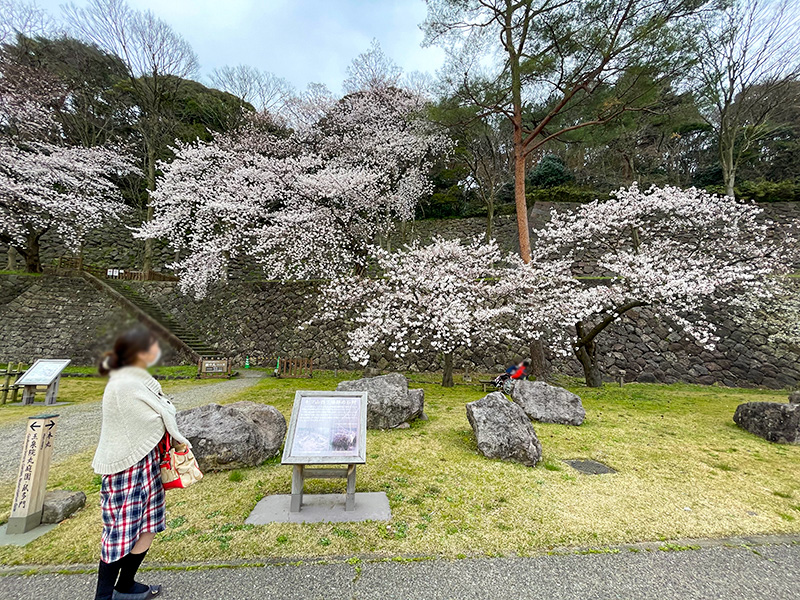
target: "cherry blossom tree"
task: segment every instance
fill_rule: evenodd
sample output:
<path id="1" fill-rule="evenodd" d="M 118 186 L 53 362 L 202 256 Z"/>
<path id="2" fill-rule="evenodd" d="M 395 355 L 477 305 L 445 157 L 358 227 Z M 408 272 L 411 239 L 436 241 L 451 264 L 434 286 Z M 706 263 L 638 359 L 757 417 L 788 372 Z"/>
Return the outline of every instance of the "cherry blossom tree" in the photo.
<path id="1" fill-rule="evenodd" d="M 527 263 L 517 256 L 500 257 L 493 241 L 485 245 L 435 239 L 429 247 L 412 246 L 394 254 L 374 248 L 378 278 L 351 277 L 338 279 L 325 288 L 320 301 L 320 319 L 337 319 L 349 329 L 348 340 L 351 359 L 366 365 L 372 349 L 381 348 L 396 356 L 430 347 L 444 354 L 444 385 L 451 381 L 453 351 L 490 340 L 516 344 L 532 339 L 548 339 L 557 355 L 574 355 L 582 365 L 587 385 L 598 388 L 602 383 L 597 344 L 598 336 L 633 308 L 648 306 L 672 327 L 712 348 L 717 339 L 709 311 L 725 311 L 757 319 L 757 309 L 765 300 L 786 297 L 784 279 L 775 276 L 787 273 L 797 256 L 797 244 L 788 231 L 774 231 L 775 224 L 760 218 L 761 209 L 752 204 L 739 203 L 695 189 L 651 188 L 644 192 L 635 185 L 615 192 L 609 201 L 589 203 L 572 213 L 553 212 L 551 221 L 537 234 L 535 260 Z M 610 277 L 590 286 L 575 280 L 570 271 L 576 253 L 590 246 L 603 248 L 596 265 Z M 797 334 L 794 322 L 785 335 Z M 795 301 L 786 311 L 797 310 Z"/>
<path id="2" fill-rule="evenodd" d="M 431 189 L 427 175 L 429 155 L 446 151 L 449 143 L 418 115 L 424 103 L 417 95 L 395 88 L 380 88 L 348 95 L 327 109 L 318 121 L 289 133 L 278 129 L 262 114 L 240 131 L 219 136 L 211 143 L 179 146 L 174 163 L 161 165 L 163 180 L 153 197 L 154 220 L 142 228 L 140 236 L 165 238 L 184 257 L 171 266 L 181 275 L 183 289 L 202 297 L 211 282 L 225 276 L 230 258 L 247 257 L 263 267 L 266 277 L 276 279 L 324 278 L 366 268 L 367 247 L 377 236 L 387 234 L 397 221 L 412 220 L 417 201 Z"/>
<path id="3" fill-rule="evenodd" d="M 596 339 L 610 325 L 635 307 L 650 306 L 663 320 L 711 349 L 717 339 L 707 307 L 713 304 L 715 310 L 754 305 L 757 298 L 771 295 L 779 281 L 774 276 L 788 273 L 798 246 L 787 230 L 769 236 L 769 229 L 775 225 L 759 217 L 762 210 L 755 205 L 737 202 L 693 188 L 654 187 L 642 192 L 635 183 L 630 188 L 617 190 L 606 202 L 595 201 L 570 214 L 553 212 L 551 221 L 539 232 L 537 253 L 551 260 L 570 260 L 576 252 L 593 245 L 604 248 L 597 261 L 598 268 L 611 276 L 607 282 L 573 291 L 571 317 L 574 321 L 571 349 L 582 365 L 587 385 L 598 388 L 602 383 Z"/>
<path id="4" fill-rule="evenodd" d="M 12 72 L 4 68 L 0 74 L 0 239 L 25 257 L 27 271 L 42 272 L 38 243 L 46 231 L 54 230 L 69 248 L 78 250 L 87 231 L 115 218 L 126 209 L 113 178 L 135 171 L 130 159 L 113 149 L 98 147 L 70 147 L 64 145 L 59 124 L 53 117 L 53 110 L 63 99 L 65 92 L 58 84 L 34 70 L 19 67 Z"/>
<path id="5" fill-rule="evenodd" d="M 381 346 L 397 357 L 432 349 L 443 356 L 443 387 L 453 387 L 453 356 L 456 351 L 498 337 L 506 338 L 514 334 L 509 326 L 513 316 L 511 307 L 501 301 L 503 287 L 494 276 L 501 256 L 496 242 L 484 243 L 476 240 L 466 244 L 460 241 L 435 238 L 430 245 L 422 246 L 415 244 L 393 253 L 377 247 L 370 248 L 379 273 L 377 277 L 347 276 L 338 278 L 325 287 L 320 295 L 319 320 L 335 320 L 348 326 L 348 346 L 351 359 L 366 366 L 373 350 Z"/>
<path id="6" fill-rule="evenodd" d="M 570 297 L 563 292 L 579 286 L 569 272 L 569 263 L 525 263 L 515 254 L 502 257 L 495 240 L 466 242 L 437 238 L 428 245 L 413 244 L 393 253 L 375 246 L 369 249 L 378 271 L 370 276 L 344 276 L 331 281 L 322 291 L 315 320 L 337 322 L 347 329 L 349 356 L 357 363 L 367 365 L 379 349 L 397 357 L 432 350 L 441 353 L 443 370 L 442 386 L 453 387 L 453 358 L 457 351 L 500 341 L 510 344 L 521 344 L 543 335 L 562 334 L 570 323 Z"/>

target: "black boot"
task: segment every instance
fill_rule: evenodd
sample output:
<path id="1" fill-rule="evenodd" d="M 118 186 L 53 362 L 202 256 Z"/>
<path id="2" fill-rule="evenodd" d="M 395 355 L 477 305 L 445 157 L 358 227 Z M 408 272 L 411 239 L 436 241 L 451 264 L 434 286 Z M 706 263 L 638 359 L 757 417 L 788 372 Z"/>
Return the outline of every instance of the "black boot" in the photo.
<path id="1" fill-rule="evenodd" d="M 112 600 L 114 589 L 122 564 L 122 559 L 109 563 L 100 561 L 98 569 L 98 577 L 95 600 Z"/>
<path id="2" fill-rule="evenodd" d="M 114 589 L 113 600 L 148 600 L 157 596 L 161 590 L 161 586 L 148 586 L 135 581 L 135 577 L 138 570 L 148 551 L 137 554 L 130 553 L 121 559 L 121 568 L 119 578 Z"/>

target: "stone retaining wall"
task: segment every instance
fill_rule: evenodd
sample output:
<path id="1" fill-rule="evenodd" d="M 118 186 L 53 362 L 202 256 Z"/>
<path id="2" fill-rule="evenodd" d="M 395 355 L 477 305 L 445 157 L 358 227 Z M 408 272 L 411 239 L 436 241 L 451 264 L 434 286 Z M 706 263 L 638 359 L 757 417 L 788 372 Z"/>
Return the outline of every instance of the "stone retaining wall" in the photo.
<path id="1" fill-rule="evenodd" d="M 135 282 L 134 286 L 212 345 L 232 354 L 241 363 L 246 355 L 262 360 L 277 356 L 313 357 L 320 368 L 355 368 L 347 355 L 345 334 L 337 324 L 297 328 L 314 315 L 316 283 L 251 282 L 233 279 L 225 286 L 217 284 L 201 302 L 181 294 L 172 282 Z M 799 357 L 788 349 L 773 346 L 769 341 L 771 332 L 760 326 L 748 331 L 737 328 L 729 319 L 718 323 L 722 340 L 712 352 L 673 332 L 648 309 L 638 309 L 605 331 L 598 340 L 605 375 L 615 377 L 623 371 L 626 380 L 682 381 L 746 386 L 793 387 L 800 383 Z M 93 364 L 99 353 L 108 348 L 115 334 L 135 321 L 128 313 L 80 278 L 0 276 L 0 361 L 26 361 L 45 356 L 68 356 L 78 364 Z M 123 227 L 93 234 L 85 246 L 86 262 L 124 268 L 134 265 L 141 246 Z M 405 225 L 387 242 L 394 246 L 413 239 L 428 240 L 435 235 L 465 238 L 480 236 L 485 232 L 485 218 L 418 221 Z M 489 346 L 462 351 L 456 356 L 455 367 L 494 372 L 527 354 L 527 349 L 498 342 Z M 423 371 L 440 369 L 440 358 L 430 351 L 399 360 L 384 356 L 378 358 L 376 367 Z M 784 224 L 800 217 L 800 203 L 764 203 L 765 217 Z M 516 251 L 516 223 L 514 216 L 497 216 L 495 233 L 503 249 Z M 533 232 L 549 219 L 550 209 L 571 210 L 575 205 L 537 203 L 530 212 Z M 599 275 L 593 261 L 600 248 L 589 248 L 573 265 L 576 275 Z M 579 375 L 579 366 L 574 359 L 553 359 L 556 370 Z M 46 259 L 64 252 L 57 244 L 44 243 Z M 172 259 L 162 246 L 158 246 L 157 265 Z M 178 361 L 178 354 L 166 354 L 165 361 Z"/>
<path id="2" fill-rule="evenodd" d="M 348 359 L 345 332 L 335 323 L 298 328 L 314 315 L 316 283 L 295 284 L 234 282 L 213 288 L 207 298 L 198 301 L 181 294 L 172 282 L 135 282 L 137 289 L 210 343 L 232 354 L 240 365 L 246 356 L 253 357 L 253 363 L 268 366 L 271 357 L 313 357 L 318 368 L 359 368 Z M 670 330 L 649 309 L 635 309 L 598 337 L 604 375 L 614 379 L 623 372 L 627 381 L 637 380 L 671 382 L 682 381 L 706 384 L 719 383 L 730 386 L 797 387 L 800 381 L 797 353 L 769 343 L 770 331 L 763 327 L 749 331 L 738 328 L 729 319 L 718 323 L 721 340 L 712 352 Z M 4 275 L 0 277 L 0 361 L 29 361 L 42 357 L 68 357 L 80 365 L 94 364 L 100 353 L 109 348 L 116 334 L 137 322 L 131 315 L 81 278 L 46 276 L 36 277 Z M 459 352 L 455 360 L 456 368 L 495 373 L 526 354 L 528 350 L 501 342 Z M 440 357 L 431 351 L 398 359 L 379 355 L 377 368 L 432 372 L 440 369 Z M 581 372 L 575 359 L 553 358 L 555 371 L 577 375 Z M 180 361 L 179 354 L 164 344 L 166 365 Z"/>
<path id="3" fill-rule="evenodd" d="M 133 213 L 117 224 L 90 233 L 87 237 L 83 249 L 85 263 L 103 267 L 128 269 L 141 267 L 144 247 L 143 241 L 133 238 L 130 228 L 140 222 L 140 217 Z M 424 242 L 436 235 L 449 239 L 483 237 L 486 230 L 486 219 L 481 217 L 460 219 L 428 219 L 401 224 L 387 242 L 393 247 L 418 239 Z M 501 215 L 495 217 L 494 236 L 503 250 L 507 252 L 519 251 L 515 215 Z M 573 203 L 552 203 L 538 202 L 528 211 L 532 237 L 550 218 L 551 210 L 572 211 L 580 205 Z M 800 220 L 800 203 L 762 203 L 763 218 L 782 224 Z M 573 270 L 577 276 L 605 275 L 595 265 L 597 255 L 603 249 L 599 246 L 594 246 L 576 254 Z M 58 239 L 54 232 L 47 232 L 41 240 L 42 264 L 52 265 L 59 256 L 71 254 Z M 250 261 L 236 261 L 230 273 L 231 278 L 258 278 L 259 268 Z M 175 259 L 174 253 L 170 251 L 163 242 L 157 241 L 154 245 L 154 268 L 161 269 Z M 6 247 L 0 243 L 0 251 L 5 257 Z M 6 268 L 4 259 L 0 268 Z M 18 264 L 23 260 L 18 256 Z"/>
<path id="4" fill-rule="evenodd" d="M 71 358 L 73 365 L 94 365 L 101 354 L 111 348 L 116 335 L 137 323 L 135 318 L 80 277 L 30 276 L 0 275 L 0 363 L 9 362 L 31 363 L 38 358 Z M 162 342 L 164 359 L 167 364 L 178 359 L 178 354 L 167 344 Z"/>
<path id="5" fill-rule="evenodd" d="M 270 357 L 312 357 L 321 368 L 358 368 L 347 357 L 345 332 L 336 323 L 297 328 L 314 315 L 316 285 L 311 283 L 281 284 L 277 282 L 258 283 L 234 282 L 213 288 L 207 298 L 197 301 L 180 294 L 174 282 L 136 282 L 135 286 L 167 312 L 180 319 L 209 342 L 233 353 L 240 364 L 246 356 L 256 357 L 254 363 Z M 706 384 L 719 383 L 732 386 L 796 387 L 800 381 L 799 357 L 788 349 L 774 346 L 768 342 L 771 332 L 762 326 L 751 331 L 739 330 L 732 321 L 725 319 L 718 323 L 721 340 L 714 351 L 708 351 L 693 341 L 672 331 L 647 308 L 632 310 L 619 322 L 611 326 L 598 339 L 604 374 L 612 379 L 624 373 L 625 380 L 682 381 Z M 456 368 L 496 372 L 528 353 L 526 348 L 510 346 L 498 340 L 495 344 L 458 352 L 455 361 Z M 400 359 L 383 356 L 378 359 L 377 367 L 416 371 L 440 370 L 440 357 L 430 351 Z M 552 357 L 556 371 L 572 374 L 581 374 L 577 360 Z"/>

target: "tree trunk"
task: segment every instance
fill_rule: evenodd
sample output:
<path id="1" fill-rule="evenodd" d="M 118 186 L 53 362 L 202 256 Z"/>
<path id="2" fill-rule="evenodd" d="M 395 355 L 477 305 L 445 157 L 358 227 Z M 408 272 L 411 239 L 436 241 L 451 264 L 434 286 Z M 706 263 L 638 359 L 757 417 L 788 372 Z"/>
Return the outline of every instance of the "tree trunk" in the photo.
<path id="1" fill-rule="evenodd" d="M 531 259 L 531 251 L 527 204 L 525 193 L 525 146 L 523 140 L 522 105 L 520 59 L 513 42 L 512 29 L 513 12 L 507 3 L 505 18 L 505 39 L 504 44 L 509 57 L 509 64 L 511 72 L 511 85 L 513 112 L 512 124 L 513 128 L 514 182 L 514 191 L 520 256 L 525 263 L 529 263 Z M 543 348 L 539 340 L 531 342 L 531 372 L 537 379 L 546 377 Z"/>
<path id="2" fill-rule="evenodd" d="M 735 193 L 734 189 L 735 183 L 735 174 L 732 169 L 723 169 L 723 173 L 725 184 L 726 196 L 731 198 L 735 198 Z"/>
<path id="3" fill-rule="evenodd" d="M 602 377 L 596 359 L 594 352 L 594 342 L 589 344 L 580 346 L 576 354 L 583 368 L 586 386 L 596 388 L 602 387 Z"/>
<path id="4" fill-rule="evenodd" d="M 582 321 L 576 324 L 576 329 L 578 336 L 578 345 L 575 351 L 575 354 L 583 368 L 585 380 L 587 386 L 597 388 L 602 387 L 602 377 L 596 355 L 596 345 L 593 338 L 587 341 L 583 341 L 584 333 Z"/>
<path id="5" fill-rule="evenodd" d="M 147 155 L 147 201 L 146 222 L 150 222 L 153 218 L 154 212 L 152 202 L 151 194 L 156 188 L 156 176 L 155 153 L 153 149 L 148 146 Z M 142 271 L 147 271 L 152 270 L 153 264 L 153 258 L 154 240 L 151 238 L 146 238 L 144 246 L 144 255 L 142 267 Z"/>
<path id="6" fill-rule="evenodd" d="M 488 242 L 492 239 L 493 233 L 494 207 L 494 202 L 492 199 L 487 205 L 487 217 L 486 238 L 486 242 Z"/>
<path id="7" fill-rule="evenodd" d="M 726 128 L 723 120 L 723 131 L 720 132 L 720 160 L 726 196 L 731 198 L 735 198 L 734 186 L 735 186 L 735 147 L 735 137 L 727 137 L 725 130 Z M 728 128 L 732 126 L 728 125 Z"/>
<path id="8" fill-rule="evenodd" d="M 527 207 L 525 195 L 525 147 L 523 141 L 523 136 L 520 58 L 514 45 L 513 36 L 513 25 L 514 11 L 507 5 L 505 16 L 504 31 L 503 35 L 505 47 L 509 57 L 509 63 L 511 74 L 511 88 L 513 111 L 512 123 L 513 127 L 514 172 L 515 176 L 515 203 L 517 220 L 520 256 L 525 263 L 530 262 L 531 258 L 530 239 L 527 215 Z"/>
<path id="9" fill-rule="evenodd" d="M 442 386 L 443 387 L 449 388 L 454 387 L 453 372 L 453 357 L 452 353 L 445 353 L 444 358 Z"/>
<path id="10" fill-rule="evenodd" d="M 523 142 L 521 107 L 515 103 L 513 125 L 514 130 L 513 137 L 515 173 L 515 199 L 520 255 L 525 264 L 531 261 L 530 239 L 525 191 L 525 156 Z"/>
<path id="11" fill-rule="evenodd" d="M 530 345 L 530 355 L 531 363 L 529 375 L 537 380 L 543 381 L 548 379 L 549 375 L 549 364 L 544 353 L 544 346 L 541 339 L 533 340 Z"/>
<path id="12" fill-rule="evenodd" d="M 25 258 L 26 266 L 26 271 L 32 273 L 42 273 L 42 267 L 40 259 L 40 253 L 39 234 L 29 232 L 27 238 Z"/>
<path id="13" fill-rule="evenodd" d="M 15 271 L 16 269 L 17 255 L 17 251 L 15 247 L 9 245 L 7 256 L 8 254 L 7 270 L 11 271 Z"/>

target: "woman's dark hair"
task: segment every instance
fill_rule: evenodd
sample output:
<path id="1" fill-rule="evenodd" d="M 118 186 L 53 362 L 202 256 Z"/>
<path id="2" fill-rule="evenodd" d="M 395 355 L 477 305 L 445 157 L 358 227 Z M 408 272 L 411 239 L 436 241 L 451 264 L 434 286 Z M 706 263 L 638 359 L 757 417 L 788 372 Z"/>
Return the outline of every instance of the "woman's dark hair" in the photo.
<path id="1" fill-rule="evenodd" d="M 148 351 L 157 338 L 151 331 L 143 327 L 135 327 L 125 332 L 118 337 L 114 344 L 113 350 L 107 352 L 100 358 L 98 370 L 101 375 L 107 375 L 111 370 L 130 365 L 134 362 L 138 353 Z"/>
<path id="2" fill-rule="evenodd" d="M 527 367 L 531 365 L 531 361 L 530 359 L 527 359 L 523 360 L 523 364 L 526 368 Z"/>

